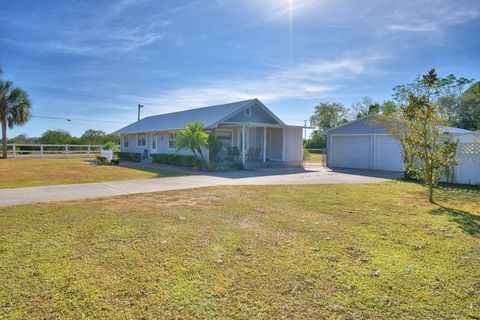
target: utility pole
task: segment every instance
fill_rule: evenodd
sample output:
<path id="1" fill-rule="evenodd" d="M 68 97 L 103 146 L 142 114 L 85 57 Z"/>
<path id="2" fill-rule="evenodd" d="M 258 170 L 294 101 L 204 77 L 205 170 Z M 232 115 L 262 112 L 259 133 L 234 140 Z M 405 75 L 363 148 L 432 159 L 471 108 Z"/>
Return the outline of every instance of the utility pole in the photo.
<path id="1" fill-rule="evenodd" d="M 143 105 L 139 104 L 138 105 L 138 122 L 140 119 L 140 109 L 144 107 Z"/>

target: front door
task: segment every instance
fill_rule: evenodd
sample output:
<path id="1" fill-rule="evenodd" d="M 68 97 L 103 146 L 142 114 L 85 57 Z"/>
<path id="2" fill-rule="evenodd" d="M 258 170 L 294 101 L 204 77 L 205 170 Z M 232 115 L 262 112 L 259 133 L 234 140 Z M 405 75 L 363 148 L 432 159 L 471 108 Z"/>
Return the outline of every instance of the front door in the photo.
<path id="1" fill-rule="evenodd" d="M 151 154 L 157 153 L 157 141 L 158 143 L 157 139 L 159 137 L 155 134 L 152 134 L 151 140 L 150 153 Z"/>

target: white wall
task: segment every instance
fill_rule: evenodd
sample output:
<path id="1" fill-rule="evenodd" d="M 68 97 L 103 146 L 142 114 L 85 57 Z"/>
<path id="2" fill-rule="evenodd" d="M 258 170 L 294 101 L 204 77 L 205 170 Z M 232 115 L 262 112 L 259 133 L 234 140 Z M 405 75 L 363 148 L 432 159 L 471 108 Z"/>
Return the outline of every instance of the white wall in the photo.
<path id="1" fill-rule="evenodd" d="M 290 166 L 299 166 L 303 164 L 303 132 L 301 127 L 287 127 L 283 130 L 285 130 L 285 163 Z"/>

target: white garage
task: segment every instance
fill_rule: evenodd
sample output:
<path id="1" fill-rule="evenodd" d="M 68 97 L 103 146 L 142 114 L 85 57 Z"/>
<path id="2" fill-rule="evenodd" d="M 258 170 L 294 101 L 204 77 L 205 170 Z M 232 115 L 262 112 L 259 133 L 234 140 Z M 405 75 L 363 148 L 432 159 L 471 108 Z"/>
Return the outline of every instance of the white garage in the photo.
<path id="1" fill-rule="evenodd" d="M 374 170 L 399 171 L 403 171 L 403 163 L 401 155 L 401 148 L 395 139 L 390 135 L 384 127 L 370 123 L 371 116 L 367 116 L 344 125 L 328 130 L 327 135 L 327 166 L 334 168 L 344 168 Z"/>

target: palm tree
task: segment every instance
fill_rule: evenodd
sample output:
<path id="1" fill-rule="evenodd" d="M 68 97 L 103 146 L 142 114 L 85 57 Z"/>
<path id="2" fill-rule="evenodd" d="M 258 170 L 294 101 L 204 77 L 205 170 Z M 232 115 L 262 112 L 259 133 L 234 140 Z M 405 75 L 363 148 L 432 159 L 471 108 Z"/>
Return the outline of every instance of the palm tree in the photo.
<path id="1" fill-rule="evenodd" d="M 21 125 L 27 122 L 30 117 L 31 102 L 26 92 L 19 88 L 13 88 L 13 81 L 5 81 L 0 78 L 0 118 L 2 130 L 2 157 L 7 159 L 7 125 L 11 130 L 16 125 Z M 0 73 L 1 75 L 1 68 Z"/>
<path id="2" fill-rule="evenodd" d="M 198 154 L 202 160 L 205 161 L 205 159 L 202 153 L 202 147 L 208 147 L 208 134 L 204 127 L 202 123 L 197 121 L 193 122 L 190 122 L 186 124 L 185 128 L 180 131 L 178 136 L 176 140 L 176 147 L 177 151 L 181 149 L 186 149 L 191 150 L 194 155 L 198 157 Z"/>

